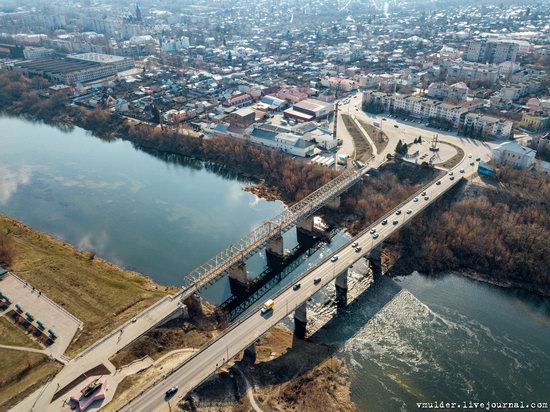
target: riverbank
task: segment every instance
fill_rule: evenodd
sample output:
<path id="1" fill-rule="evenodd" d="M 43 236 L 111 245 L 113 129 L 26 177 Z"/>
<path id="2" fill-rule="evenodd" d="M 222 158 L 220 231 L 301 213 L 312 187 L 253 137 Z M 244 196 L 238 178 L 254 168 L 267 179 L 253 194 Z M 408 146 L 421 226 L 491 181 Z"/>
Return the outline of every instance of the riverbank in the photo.
<path id="1" fill-rule="evenodd" d="M 66 352 L 67 356 L 73 356 L 98 339 L 125 322 L 162 297 L 175 292 L 175 288 L 165 287 L 155 284 L 150 278 L 138 273 L 125 270 L 96 256 L 92 253 L 79 250 L 73 246 L 50 235 L 33 229 L 10 216 L 0 215 L 0 228 L 14 248 L 14 257 L 10 268 L 15 274 L 51 299 L 83 322 L 83 327 L 74 338 Z"/>

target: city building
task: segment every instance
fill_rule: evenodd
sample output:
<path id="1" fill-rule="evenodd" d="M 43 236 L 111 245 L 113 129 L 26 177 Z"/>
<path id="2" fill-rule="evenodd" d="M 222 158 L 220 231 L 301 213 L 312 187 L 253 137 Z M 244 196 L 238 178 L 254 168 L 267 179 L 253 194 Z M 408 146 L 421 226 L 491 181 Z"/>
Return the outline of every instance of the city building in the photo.
<path id="1" fill-rule="evenodd" d="M 135 65 L 133 60 L 125 57 L 111 55 L 98 53 L 84 53 L 80 54 L 76 54 L 68 55 L 66 57 L 74 60 L 97 63 L 103 65 L 109 65 L 113 67 L 116 72 L 120 72 L 128 70 L 134 67 Z"/>
<path id="2" fill-rule="evenodd" d="M 506 61 L 515 61 L 520 46 L 516 43 L 503 40 L 482 38 L 478 40 L 473 39 L 468 42 L 464 55 L 464 60 L 473 62 L 497 64 Z"/>
<path id="3" fill-rule="evenodd" d="M 520 123 L 520 126 L 533 132 L 539 133 L 540 132 L 550 131 L 550 116 L 538 115 L 530 113 L 524 112 L 522 115 L 522 119 Z"/>
<path id="4" fill-rule="evenodd" d="M 315 144 L 296 134 L 287 131 L 287 129 L 269 125 L 264 125 L 256 127 L 254 124 L 248 134 L 251 141 L 255 143 L 270 147 L 291 155 L 302 157 L 312 156 L 315 152 Z"/>
<path id="5" fill-rule="evenodd" d="M 295 104 L 294 104 L 292 108 L 286 109 L 283 113 L 286 118 L 293 119 L 300 122 L 324 119 L 334 112 L 334 106 L 333 104 L 314 99 L 305 99 Z"/>
<path id="6" fill-rule="evenodd" d="M 467 113 L 463 125 L 463 130 L 466 135 L 470 133 L 486 138 L 490 137 L 493 138 L 509 138 L 512 132 L 513 122 L 509 120 L 501 119 L 492 116 L 476 114 L 477 113 Z"/>
<path id="7" fill-rule="evenodd" d="M 536 162 L 535 158 L 536 154 L 535 150 L 521 145 L 515 142 L 505 142 L 493 149 L 492 154 L 493 161 L 503 164 L 511 165 L 511 166 L 522 169 L 530 168 L 534 166 Z"/>
<path id="8" fill-rule="evenodd" d="M 161 50 L 168 53 L 173 52 L 179 51 L 188 48 L 190 45 L 188 37 L 183 36 L 181 37 L 162 37 L 160 41 L 160 46 Z"/>
<path id="9" fill-rule="evenodd" d="M 36 47 L 28 46 L 23 49 L 23 57 L 28 60 L 30 60 L 49 57 L 53 55 L 54 51 L 51 49 L 46 48 L 42 47 Z"/>

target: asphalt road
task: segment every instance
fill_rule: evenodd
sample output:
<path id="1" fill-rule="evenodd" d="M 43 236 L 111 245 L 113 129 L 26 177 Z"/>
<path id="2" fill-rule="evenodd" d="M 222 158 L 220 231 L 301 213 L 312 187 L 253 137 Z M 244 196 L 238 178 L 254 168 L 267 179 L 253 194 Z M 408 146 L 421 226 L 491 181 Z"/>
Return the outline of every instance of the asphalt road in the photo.
<path id="1" fill-rule="evenodd" d="M 457 167 L 454 180 L 450 180 L 449 174 L 443 177 L 440 184 L 433 183 L 426 190 L 427 200 L 422 196 L 413 197 L 399 207 L 401 213 L 397 216 L 394 209 L 389 213 L 387 224 L 382 225 L 381 220 L 367 229 L 375 228 L 378 234 L 376 239 L 366 230 L 337 251 L 338 259 L 334 262 L 326 260 L 306 273 L 300 281 L 302 287 L 295 292 L 291 285 L 282 291 L 274 298 L 275 302 L 273 310 L 263 317 L 259 311 L 254 312 L 214 340 L 204 349 L 193 356 L 132 402 L 122 410 L 127 411 L 142 411 L 171 410 L 178 400 L 216 372 L 219 367 L 244 349 L 292 312 L 361 257 L 367 254 L 441 195 L 460 180 L 460 177 L 473 173 L 475 166 L 470 166 L 465 158 Z M 180 389 L 170 400 L 165 399 L 165 391 L 176 384 Z M 362 249 L 359 254 L 350 245 L 354 240 L 358 242 Z M 321 277 L 321 282 L 314 284 L 313 279 Z M 465 170 L 464 175 L 458 171 L 462 166 Z"/>

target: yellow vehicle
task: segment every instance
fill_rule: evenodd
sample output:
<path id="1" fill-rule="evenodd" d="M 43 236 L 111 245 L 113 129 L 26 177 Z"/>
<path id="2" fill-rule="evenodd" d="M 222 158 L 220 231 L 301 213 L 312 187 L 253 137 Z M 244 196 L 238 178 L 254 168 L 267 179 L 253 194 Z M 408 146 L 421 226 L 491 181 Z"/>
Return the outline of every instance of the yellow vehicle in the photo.
<path id="1" fill-rule="evenodd" d="M 273 299 L 269 299 L 263 304 L 261 310 L 261 314 L 264 314 L 268 312 L 273 309 L 274 304 L 274 300 Z"/>

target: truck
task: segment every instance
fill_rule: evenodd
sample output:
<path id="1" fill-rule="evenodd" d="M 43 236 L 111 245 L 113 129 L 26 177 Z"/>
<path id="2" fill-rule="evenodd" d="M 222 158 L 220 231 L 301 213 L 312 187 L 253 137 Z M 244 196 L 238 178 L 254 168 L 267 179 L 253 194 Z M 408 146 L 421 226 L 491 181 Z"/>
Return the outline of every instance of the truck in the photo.
<path id="1" fill-rule="evenodd" d="M 274 303 L 274 299 L 270 299 L 265 302 L 264 303 L 261 308 L 261 314 L 265 314 L 270 311 L 273 310 Z"/>

